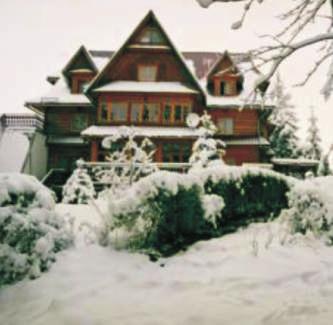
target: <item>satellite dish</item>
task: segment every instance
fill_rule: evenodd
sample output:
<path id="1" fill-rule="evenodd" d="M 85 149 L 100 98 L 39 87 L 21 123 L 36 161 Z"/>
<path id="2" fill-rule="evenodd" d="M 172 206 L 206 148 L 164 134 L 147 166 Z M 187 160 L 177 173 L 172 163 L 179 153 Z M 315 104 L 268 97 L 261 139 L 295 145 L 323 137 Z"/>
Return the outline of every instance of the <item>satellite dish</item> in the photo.
<path id="1" fill-rule="evenodd" d="M 200 116 L 199 118 L 198 114 L 194 113 L 190 113 L 190 115 L 189 113 L 186 119 L 186 122 L 187 126 L 191 128 L 195 128 L 199 125 L 200 121 Z"/>

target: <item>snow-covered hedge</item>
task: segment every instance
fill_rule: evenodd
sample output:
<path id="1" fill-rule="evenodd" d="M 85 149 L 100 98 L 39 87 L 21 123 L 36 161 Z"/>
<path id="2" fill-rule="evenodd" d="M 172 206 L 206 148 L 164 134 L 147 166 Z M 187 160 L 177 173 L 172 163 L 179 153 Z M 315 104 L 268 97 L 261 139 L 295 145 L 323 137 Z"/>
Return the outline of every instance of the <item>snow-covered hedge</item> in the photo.
<path id="1" fill-rule="evenodd" d="M 135 248 L 156 250 L 163 255 L 169 255 L 197 240 L 211 237 L 223 206 L 223 200 L 217 196 L 205 194 L 199 180 L 192 176 L 163 171 L 155 173 L 138 181 L 130 189 L 119 194 L 117 198 L 111 197 L 109 203 L 109 216 L 112 221 L 111 230 L 123 228 L 130 233 L 129 243 Z"/>
<path id="2" fill-rule="evenodd" d="M 12 283 L 21 279 L 27 276 L 34 278 L 39 276 L 41 272 L 48 270 L 50 266 L 55 260 L 55 253 L 66 248 L 72 244 L 73 240 L 73 236 L 70 228 L 60 216 L 54 212 L 55 202 L 51 192 L 33 177 L 21 174 L 0 174 L 0 286 L 6 284 Z"/>
<path id="3" fill-rule="evenodd" d="M 297 233 L 306 234 L 310 232 L 314 234 L 315 236 L 324 240 L 327 244 L 332 245 L 333 241 L 333 176 L 310 179 L 298 182 L 291 190 L 288 194 L 289 202 L 289 209 L 284 210 L 281 214 L 282 220 L 287 222 L 292 233 Z"/>
<path id="4" fill-rule="evenodd" d="M 287 207 L 287 194 L 294 180 L 292 179 L 268 170 L 250 168 L 222 166 L 202 169 L 196 169 L 186 175 L 167 172 L 158 172 L 142 179 L 127 190 L 115 196 L 111 196 L 109 202 L 109 210 L 108 223 L 109 231 L 103 231 L 103 242 L 107 244 L 110 232 L 112 237 L 118 236 L 111 230 L 123 229 L 130 234 L 129 241 L 136 248 L 154 249 L 166 256 L 197 240 L 214 237 L 236 229 L 253 221 L 264 221 L 279 215 L 280 210 Z"/>
<path id="5" fill-rule="evenodd" d="M 232 231 L 251 222 L 260 221 L 265 221 L 278 216 L 281 210 L 287 207 L 287 193 L 292 185 L 296 180 L 273 171 L 260 168 L 251 168 L 231 166 L 222 166 L 220 167 L 214 167 L 203 169 L 197 172 L 195 170 L 192 174 L 199 178 L 204 188 L 206 194 L 214 194 L 222 198 L 224 202 L 223 217 L 219 220 L 218 227 L 221 234 L 227 232 Z"/>

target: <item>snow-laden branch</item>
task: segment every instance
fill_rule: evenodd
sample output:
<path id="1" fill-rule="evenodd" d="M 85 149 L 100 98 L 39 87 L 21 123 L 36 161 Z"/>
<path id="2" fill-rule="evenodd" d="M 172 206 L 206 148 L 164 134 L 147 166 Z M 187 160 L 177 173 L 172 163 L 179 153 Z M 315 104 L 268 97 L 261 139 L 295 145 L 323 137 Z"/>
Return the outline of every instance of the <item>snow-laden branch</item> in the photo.
<path id="1" fill-rule="evenodd" d="M 278 16 L 281 21 L 282 26 L 280 31 L 274 35 L 262 35 L 275 43 L 269 44 L 250 51 L 252 67 L 258 72 L 260 76 L 256 82 L 256 88 L 261 90 L 267 84 L 269 80 L 276 72 L 281 64 L 290 56 L 294 53 L 306 47 L 314 46 L 315 44 L 322 43 L 321 47 L 317 50 L 318 54 L 318 58 L 305 76 L 304 81 L 297 85 L 303 85 L 307 82 L 323 63 L 332 57 L 333 47 L 333 0 L 295 0 L 290 2 L 290 7 L 285 12 Z M 266 0 L 196 0 L 200 5 L 207 8 L 213 3 L 218 2 L 222 4 L 229 3 L 244 3 L 243 10 L 240 19 L 233 23 L 231 29 L 238 29 L 242 27 L 248 13 L 252 8 L 255 2 L 261 4 Z M 333 59 L 321 92 L 328 98 L 333 91 Z M 307 37 L 300 41 L 299 40 L 309 25 L 318 22 L 318 19 L 323 27 L 322 33 L 311 37 Z M 269 65 L 268 72 L 264 72 L 261 70 Z M 278 6 L 277 10 L 281 9 Z"/>

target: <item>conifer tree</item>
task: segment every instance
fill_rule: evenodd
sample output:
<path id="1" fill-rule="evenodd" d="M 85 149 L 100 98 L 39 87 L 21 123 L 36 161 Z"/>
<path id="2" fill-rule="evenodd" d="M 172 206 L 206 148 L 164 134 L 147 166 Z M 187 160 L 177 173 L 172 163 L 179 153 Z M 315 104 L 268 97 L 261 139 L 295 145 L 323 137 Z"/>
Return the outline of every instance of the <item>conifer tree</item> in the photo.
<path id="1" fill-rule="evenodd" d="M 321 140 L 317 123 L 318 121 L 316 116 L 315 115 L 313 108 L 311 108 L 311 114 L 309 119 L 309 123 L 308 132 L 307 142 L 305 146 L 304 154 L 306 158 L 317 160 L 320 160 L 322 155 L 321 142 Z"/>
<path id="2" fill-rule="evenodd" d="M 294 110 L 294 106 L 290 103 L 291 99 L 291 95 L 286 92 L 284 85 L 279 75 L 278 74 L 276 81 L 275 86 L 271 94 L 271 97 L 276 106 L 274 109 L 270 118 L 271 123 L 274 125 L 274 129 L 270 137 L 270 143 L 275 157 L 280 158 L 297 158 L 299 155 L 299 149 L 298 138 L 296 134 L 298 130 L 298 126 L 297 125 L 298 121 Z"/>
<path id="3" fill-rule="evenodd" d="M 67 181 L 63 188 L 63 203 L 84 204 L 88 202 L 88 200 L 94 198 L 96 193 L 94 187 L 93 183 L 88 173 L 83 164 L 83 160 L 77 160 L 77 167 L 71 176 Z"/>
<path id="4" fill-rule="evenodd" d="M 329 158 L 331 153 L 333 150 L 333 145 L 328 152 L 329 153 L 327 153 L 323 155 L 318 167 L 318 171 L 317 172 L 318 176 L 326 176 L 331 175 L 333 174 L 332 170 L 330 166 Z"/>
<path id="5" fill-rule="evenodd" d="M 224 152 L 223 148 L 225 147 L 224 141 L 217 139 L 212 138 L 217 131 L 217 128 L 211 119 L 211 116 L 205 111 L 203 115 L 200 117 L 199 132 L 199 137 L 193 145 L 192 150 L 192 154 L 189 161 L 193 168 L 203 168 L 218 164 L 223 164 L 222 156 Z"/>

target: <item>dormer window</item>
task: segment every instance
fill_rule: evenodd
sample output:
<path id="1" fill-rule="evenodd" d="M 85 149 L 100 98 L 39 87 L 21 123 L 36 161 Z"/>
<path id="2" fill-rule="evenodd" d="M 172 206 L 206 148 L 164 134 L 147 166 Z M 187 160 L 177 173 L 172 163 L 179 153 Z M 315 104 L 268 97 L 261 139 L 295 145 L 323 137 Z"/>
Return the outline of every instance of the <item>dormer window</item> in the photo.
<path id="1" fill-rule="evenodd" d="M 141 81 L 151 82 L 157 80 L 157 66 L 155 65 L 140 65 L 138 68 L 138 80 Z"/>
<path id="2" fill-rule="evenodd" d="M 140 43 L 145 44 L 162 44 L 164 40 L 159 30 L 155 28 L 148 28 L 144 30 L 140 36 L 139 41 Z"/>
<path id="3" fill-rule="evenodd" d="M 224 95 L 228 96 L 233 95 L 235 94 L 234 89 L 234 81 L 228 80 L 229 81 L 224 80 L 220 82 L 220 87 L 219 91 L 220 95 Z"/>
<path id="4" fill-rule="evenodd" d="M 78 93 L 84 93 L 87 88 L 89 84 L 89 81 L 85 80 L 78 80 Z"/>

